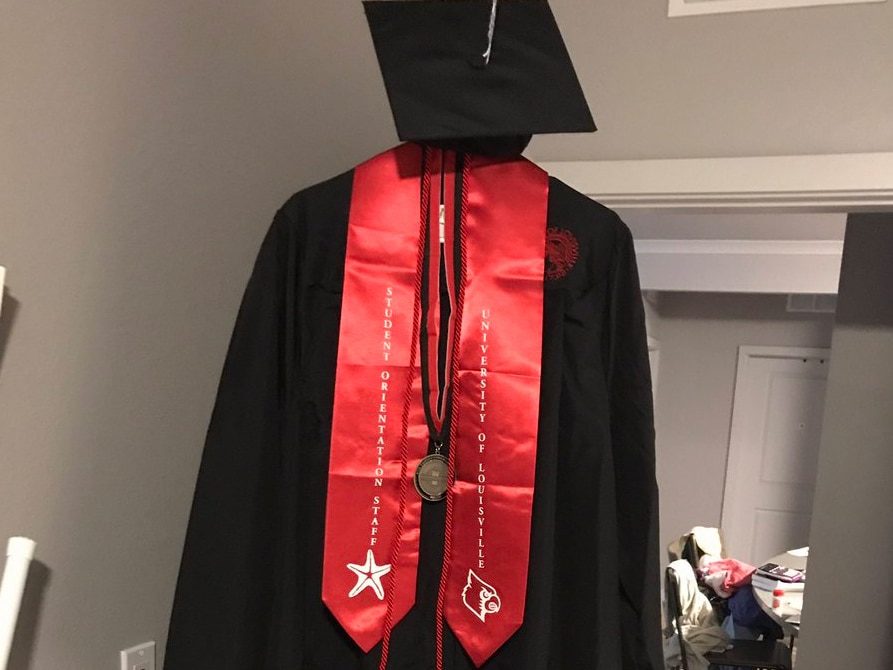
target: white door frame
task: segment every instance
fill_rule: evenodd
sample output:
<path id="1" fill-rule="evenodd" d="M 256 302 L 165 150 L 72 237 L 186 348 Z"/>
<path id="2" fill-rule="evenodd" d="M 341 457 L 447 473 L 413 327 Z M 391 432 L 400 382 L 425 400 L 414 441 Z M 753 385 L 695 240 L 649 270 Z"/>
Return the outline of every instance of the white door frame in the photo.
<path id="1" fill-rule="evenodd" d="M 552 175 L 610 208 L 678 213 L 731 212 L 756 213 L 845 213 L 893 210 L 893 152 L 855 154 L 689 159 L 546 162 L 540 165 Z M 640 240 L 635 244 L 644 288 L 658 290 L 715 290 L 780 293 L 836 293 L 842 249 L 841 243 L 824 240 L 779 241 L 695 240 Z"/>
<path id="2" fill-rule="evenodd" d="M 659 370 L 660 341 L 649 335 L 647 338 L 649 361 L 652 387 L 652 399 L 653 405 L 656 409 L 657 395 L 657 386 Z"/>
<path id="3" fill-rule="evenodd" d="M 729 477 L 729 473 L 739 472 L 744 463 L 744 459 L 748 458 L 747 451 L 748 421 L 752 415 L 751 408 L 742 404 L 743 384 L 747 378 L 748 368 L 755 359 L 778 358 L 805 358 L 830 360 L 831 350 L 826 348 L 760 346 L 743 345 L 739 347 L 737 368 L 733 401 L 731 425 L 727 456 L 721 513 L 721 527 L 727 531 L 731 527 L 730 512 L 741 496 L 753 495 L 742 489 L 742 484 L 737 477 Z"/>
<path id="4" fill-rule="evenodd" d="M 548 172 L 581 192 L 611 208 L 679 212 L 707 213 L 712 212 L 777 213 L 893 211 L 893 152 L 880 153 L 693 159 L 542 162 L 541 166 Z"/>
<path id="5" fill-rule="evenodd" d="M 893 206 L 893 152 L 875 153 L 727 158 L 643 160 L 542 162 L 541 166 L 552 175 L 611 208 L 675 211 L 806 212 L 838 212 L 889 211 Z"/>

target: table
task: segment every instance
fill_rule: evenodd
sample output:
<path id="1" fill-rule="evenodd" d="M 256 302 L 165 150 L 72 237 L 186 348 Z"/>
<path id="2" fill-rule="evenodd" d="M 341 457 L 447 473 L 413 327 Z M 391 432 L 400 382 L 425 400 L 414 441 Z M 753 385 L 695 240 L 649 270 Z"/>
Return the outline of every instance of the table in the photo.
<path id="1" fill-rule="evenodd" d="M 799 632 L 800 619 L 805 591 L 787 591 L 780 598 L 782 606 L 776 610 L 772 607 L 774 597 L 772 593 L 752 586 L 755 598 L 762 609 L 775 621 L 780 624 L 786 636 L 796 637 Z M 791 550 L 797 553 L 786 552 L 768 559 L 763 563 L 774 563 L 798 570 L 806 570 L 807 564 L 807 556 L 803 550 Z M 780 583 L 780 588 L 784 588 L 784 584 Z"/>

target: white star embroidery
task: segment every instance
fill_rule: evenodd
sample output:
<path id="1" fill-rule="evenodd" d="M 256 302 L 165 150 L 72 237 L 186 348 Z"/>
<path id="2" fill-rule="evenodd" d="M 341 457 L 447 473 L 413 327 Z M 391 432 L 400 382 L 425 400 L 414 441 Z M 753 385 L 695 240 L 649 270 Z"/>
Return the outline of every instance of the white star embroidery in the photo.
<path id="1" fill-rule="evenodd" d="M 364 564 L 347 564 L 347 568 L 356 574 L 358 578 L 357 583 L 348 594 L 350 598 L 354 598 L 369 586 L 372 589 L 379 600 L 383 600 L 385 595 L 383 586 L 380 579 L 391 570 L 391 564 L 385 564 L 380 566 L 375 563 L 373 552 L 370 548 L 367 552 L 366 560 Z"/>

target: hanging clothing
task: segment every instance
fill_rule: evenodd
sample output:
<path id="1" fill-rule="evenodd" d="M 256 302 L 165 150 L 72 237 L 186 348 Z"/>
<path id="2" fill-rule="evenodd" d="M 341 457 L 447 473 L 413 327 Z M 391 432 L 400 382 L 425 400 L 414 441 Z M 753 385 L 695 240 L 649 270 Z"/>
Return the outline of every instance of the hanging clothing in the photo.
<path id="1" fill-rule="evenodd" d="M 676 540 L 671 542 L 667 548 L 669 559 L 674 560 L 681 558 L 689 560 L 693 568 L 699 567 L 701 557 L 708 556 L 715 560 L 724 557 L 724 551 L 720 529 L 713 527 L 696 526 Z"/>
<path id="2" fill-rule="evenodd" d="M 327 536 L 326 514 L 338 362 L 348 240 L 357 171 L 352 171 L 296 194 L 279 210 L 263 243 L 241 307 L 226 360 L 197 483 L 170 626 L 165 667 L 169 670 L 368 670 L 380 667 L 381 642 L 364 651 L 348 634 L 323 601 L 324 550 Z M 616 214 L 549 177 L 543 221 L 541 368 L 523 623 L 479 666 L 490 670 L 655 670 L 661 666 L 657 506 L 650 379 L 644 318 L 630 233 Z M 442 648 L 442 668 L 469 670 L 477 664 L 448 625 L 438 625 L 437 614 L 446 536 L 447 506 L 444 501 L 420 503 L 413 604 L 394 624 L 389 640 L 388 669 L 430 670 Z M 476 179 L 474 169 L 523 158 L 482 159 L 459 155 L 457 161 L 471 161 L 471 176 L 457 172 L 457 180 Z M 424 152 L 417 144 L 397 148 L 418 158 L 405 177 L 419 184 Z M 393 574 L 382 573 L 383 557 L 374 555 L 367 574 L 377 573 L 385 597 Z M 366 272 L 388 271 L 389 259 L 385 254 Z M 363 596 L 376 597 L 377 584 L 356 584 Z M 397 568 L 396 580 L 406 579 L 406 570 Z"/>
<path id="3" fill-rule="evenodd" d="M 679 596 L 681 637 L 684 642 L 688 664 L 688 670 L 707 670 L 709 665 L 703 655 L 708 652 L 720 652 L 726 649 L 729 643 L 729 637 L 721 627 L 710 601 L 699 589 L 693 569 L 687 560 L 680 559 L 669 564 L 676 582 L 676 590 Z M 681 653 L 679 647 L 679 633 L 674 631 L 673 636 L 665 641 L 665 654 L 667 667 L 678 667 L 681 662 Z"/>

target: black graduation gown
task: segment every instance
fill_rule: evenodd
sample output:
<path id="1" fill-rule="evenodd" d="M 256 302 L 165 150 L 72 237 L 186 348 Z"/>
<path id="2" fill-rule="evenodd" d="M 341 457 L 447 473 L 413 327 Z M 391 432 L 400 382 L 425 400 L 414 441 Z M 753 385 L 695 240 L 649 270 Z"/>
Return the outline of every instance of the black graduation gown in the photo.
<path id="1" fill-rule="evenodd" d="M 321 600 L 322 554 L 329 450 L 346 237 L 353 176 L 352 171 L 297 193 L 280 209 L 263 243 L 240 310 L 227 357 L 198 478 L 172 614 L 165 663 L 166 670 L 377 670 L 380 645 L 365 655 L 343 631 Z M 657 501 L 650 378 L 644 320 L 631 237 L 618 215 L 551 178 L 547 222 L 567 244 L 576 239 L 579 250 L 549 257 L 545 283 L 541 404 L 525 624 L 482 666 L 487 670 L 654 670 L 661 668 Z M 435 607 L 441 564 L 445 504 L 424 504 L 416 605 L 394 629 L 388 667 L 394 670 L 428 670 L 434 667 Z M 469 670 L 474 667 L 445 625 L 444 667 L 448 670 Z"/>

